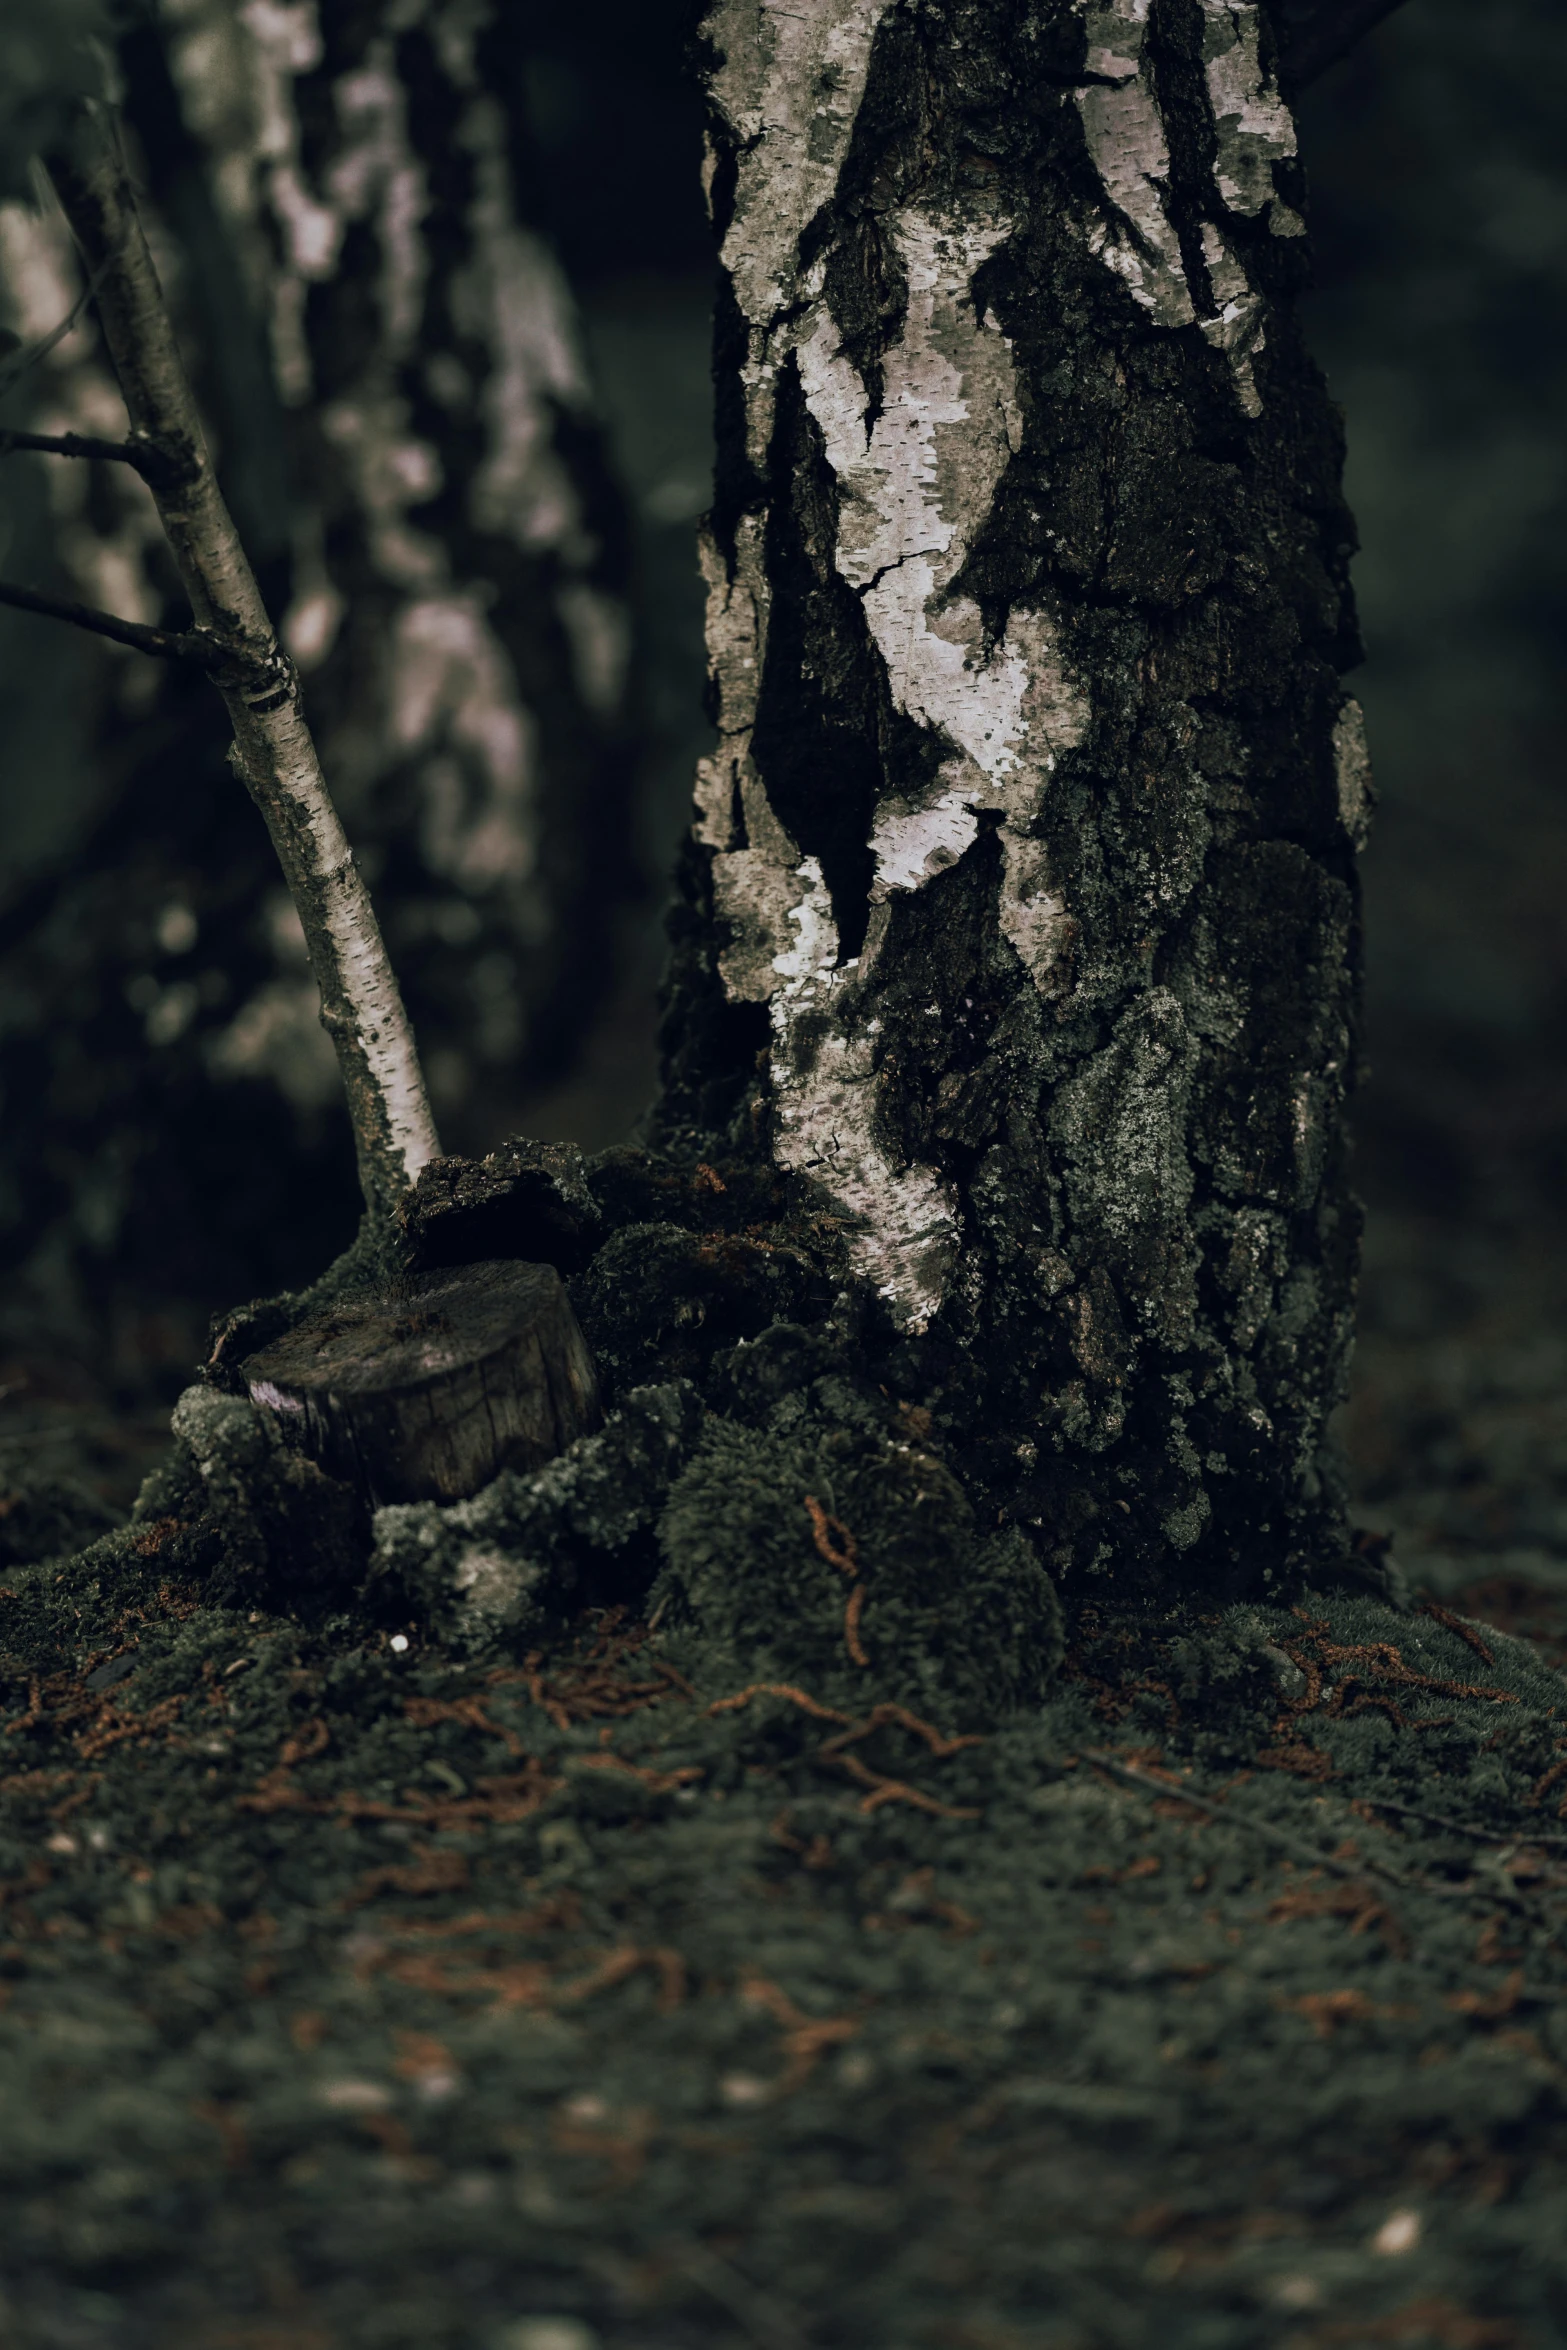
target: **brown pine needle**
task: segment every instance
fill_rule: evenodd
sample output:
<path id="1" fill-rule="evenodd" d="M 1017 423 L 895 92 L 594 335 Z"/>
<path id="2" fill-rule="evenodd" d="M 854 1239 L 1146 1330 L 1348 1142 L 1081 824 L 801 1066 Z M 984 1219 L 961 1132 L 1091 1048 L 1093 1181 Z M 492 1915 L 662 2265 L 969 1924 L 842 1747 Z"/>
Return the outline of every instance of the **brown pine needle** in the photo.
<path id="1" fill-rule="evenodd" d="M 946 1805 L 901 1781 L 872 1772 L 857 1756 L 845 1754 L 837 1758 L 845 1769 L 870 1791 L 861 1801 L 859 1810 L 870 1813 L 891 1802 L 902 1802 L 937 1817 L 976 1820 L 984 1815 L 979 1808 Z"/>
<path id="2" fill-rule="evenodd" d="M 807 1494 L 803 1500 L 811 1521 L 814 1546 L 822 1558 L 852 1580 L 859 1574 L 856 1539 L 840 1520 L 828 1512 L 814 1495 Z"/>
<path id="3" fill-rule="evenodd" d="M 837 1710 L 823 1705 L 792 1684 L 753 1684 L 739 1692 L 710 1704 L 705 1711 L 709 1717 L 741 1709 L 758 1696 L 776 1696 L 791 1702 L 815 1718 L 852 1726 L 853 1718 Z"/>
<path id="4" fill-rule="evenodd" d="M 1494 1651 L 1476 1629 L 1463 1618 L 1427 1599 L 1422 1611 L 1456 1636 L 1473 1650 L 1489 1665 L 1495 1665 Z"/>

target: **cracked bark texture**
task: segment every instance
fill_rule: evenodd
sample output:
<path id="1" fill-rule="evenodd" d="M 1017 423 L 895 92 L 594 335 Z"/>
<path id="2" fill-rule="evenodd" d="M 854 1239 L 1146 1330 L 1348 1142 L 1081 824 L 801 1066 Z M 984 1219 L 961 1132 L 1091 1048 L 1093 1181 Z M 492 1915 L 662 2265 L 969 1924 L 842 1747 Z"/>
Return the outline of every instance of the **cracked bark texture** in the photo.
<path id="1" fill-rule="evenodd" d="M 122 43 L 127 109 L 150 234 L 192 361 L 227 497 L 305 685 L 306 706 L 414 1020 L 443 1132 L 454 1147 L 483 1147 L 570 1055 L 614 971 L 627 902 L 641 885 L 626 843 L 638 741 L 627 533 L 562 279 L 518 208 L 517 25 L 488 6 L 351 0 L 159 0 Z M 105 647 L 61 646 L 28 622 L 6 630 L 6 703 L 45 702 L 38 752 L 17 793 L 66 804 L 41 775 L 74 764 L 95 782 L 51 829 L 44 810 L 0 904 L 0 1079 L 12 1108 L 0 1176 L 0 1246 L 37 1264 L 40 1291 L 101 1298 L 127 1280 L 215 1303 L 310 1274 L 352 1229 L 354 1201 L 333 1065 L 297 925 L 264 837 L 224 768 L 225 728 L 198 683 Z M 8 488 L 36 507 L 10 560 L 92 602 L 150 622 L 179 617 L 178 593 L 143 484 L 113 467 L 11 457 Z M 0 206 L 3 321 L 32 341 L 70 310 L 78 283 L 63 230 L 19 201 Z M 30 377 L 6 421 L 115 432 L 124 420 L 89 317 Z M 71 710 L 80 740 L 62 746 L 60 711 Z"/>
<path id="2" fill-rule="evenodd" d="M 666 1131 L 728 1136 L 775 1159 L 833 1219 L 899 1361 L 1000 1513 L 1033 1529 L 1054 1570 L 1258 1590 L 1343 1552 L 1342 1500 L 1330 1428 L 1349 1351 L 1359 1216 L 1347 1182 L 1342 1113 L 1356 1055 L 1357 878 L 1370 794 L 1363 730 L 1340 676 L 1357 658 L 1338 422 L 1291 311 L 1306 270 L 1302 182 L 1267 9 L 1228 0 L 725 0 L 709 18 L 710 198 L 723 263 L 717 333 L 718 477 L 706 551 L 716 755 L 700 772 L 667 1019 Z"/>

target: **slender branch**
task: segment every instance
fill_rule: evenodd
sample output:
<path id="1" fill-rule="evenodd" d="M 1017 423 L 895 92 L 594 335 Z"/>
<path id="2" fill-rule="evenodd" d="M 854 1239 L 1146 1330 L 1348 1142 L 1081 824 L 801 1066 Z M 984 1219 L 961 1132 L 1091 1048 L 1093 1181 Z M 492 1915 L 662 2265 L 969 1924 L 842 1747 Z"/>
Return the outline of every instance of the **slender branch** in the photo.
<path id="1" fill-rule="evenodd" d="M 54 435 L 15 430 L 0 430 L 0 454 L 27 451 L 88 459 L 93 458 L 126 462 L 139 469 L 141 452 L 128 443 L 72 433 Z"/>
<path id="2" fill-rule="evenodd" d="M 99 315 L 131 424 L 130 447 L 154 453 L 151 467 L 142 464 L 201 636 L 213 642 L 222 657 L 214 672 L 234 729 L 233 762 L 265 819 L 302 921 L 326 1026 L 337 1052 L 355 1138 L 361 1184 L 373 1219 L 386 1220 L 426 1162 L 439 1152 L 414 1040 L 373 910 L 325 782 L 303 711 L 297 674 L 279 642 L 213 471 L 192 393 L 109 118 L 91 104 L 82 110 L 83 139 L 50 161 L 50 175 L 96 291 Z"/>
<path id="3" fill-rule="evenodd" d="M 18 585 L 0 581 L 0 604 L 49 618 L 61 620 L 140 651 L 162 658 L 190 661 L 213 675 L 226 664 L 223 650 L 212 638 L 196 633 L 171 632 L 127 620 L 92 607 L 43 594 Z"/>
<path id="4" fill-rule="evenodd" d="M 182 461 L 179 452 L 168 450 L 147 439 L 135 437 L 123 442 L 94 436 L 71 433 L 53 435 L 6 429 L 0 432 L 0 456 L 15 451 L 29 451 L 75 458 L 122 462 L 133 468 L 154 491 L 179 487 Z"/>
<path id="5" fill-rule="evenodd" d="M 1379 1877 L 1406 1891 L 1413 1882 L 1401 1872 L 1374 1861 L 1358 1861 L 1352 1865 L 1242 1809 L 1212 1801 L 1184 1787 L 1159 1778 L 1107 1756 L 1085 1749 L 1081 1757 L 1100 1773 L 1154 1795 L 1184 1803 L 1215 1820 L 1249 1832 L 1311 1866 L 1345 1878 Z"/>
<path id="6" fill-rule="evenodd" d="M 1327 0 L 1296 32 L 1286 51 L 1285 68 L 1289 83 L 1296 93 L 1306 88 L 1400 6 L 1404 0 Z"/>
<path id="7" fill-rule="evenodd" d="M 1406 1816 L 1473 1841 L 1498 1847 L 1521 1846 L 1552 1851 L 1567 1851 L 1567 1838 L 1535 1834 L 1526 1829 L 1518 1829 L 1504 1835 L 1498 1835 L 1482 1827 L 1433 1813 L 1397 1800 L 1380 1797 L 1366 1797 L 1365 1801 L 1374 1808 Z"/>
<path id="8" fill-rule="evenodd" d="M 1375 1860 L 1345 1861 L 1233 1804 L 1214 1802 L 1179 1785 L 1085 1748 L 1080 1758 L 1105 1775 L 1160 1798 L 1183 1802 L 1214 1820 L 1246 1831 L 1326 1872 L 1348 1879 L 1376 1877 L 1403 1891 L 1418 1891 L 1438 1900 L 1477 1901 L 1526 1911 L 1528 1904 L 1520 1894 L 1495 1887 L 1449 1886 L 1424 1875 L 1415 1877 Z"/>

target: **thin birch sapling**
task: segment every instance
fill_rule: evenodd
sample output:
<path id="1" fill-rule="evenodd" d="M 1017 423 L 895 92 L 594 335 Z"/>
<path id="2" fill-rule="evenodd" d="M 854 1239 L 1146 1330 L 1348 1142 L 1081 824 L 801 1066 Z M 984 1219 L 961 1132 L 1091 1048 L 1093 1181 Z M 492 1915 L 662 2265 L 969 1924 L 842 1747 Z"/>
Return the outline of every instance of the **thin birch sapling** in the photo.
<path id="1" fill-rule="evenodd" d="M 88 274 L 131 427 L 124 444 L 73 435 L 8 434 L 4 446 L 130 463 L 148 484 L 195 619 L 189 632 L 154 631 L 10 587 L 0 588 L 3 601 L 68 619 L 152 654 L 190 661 L 206 670 L 224 699 L 235 735 L 231 760 L 265 820 L 303 926 L 326 1026 L 342 1072 L 366 1206 L 373 1223 L 382 1223 L 439 1147 L 412 1031 L 368 895 L 329 793 L 304 711 L 297 672 L 280 643 L 221 493 L 112 122 L 104 108 L 87 101 L 78 118 L 78 137 L 49 158 L 49 174 Z"/>
<path id="2" fill-rule="evenodd" d="M 218 484 L 109 109 L 90 99 L 76 109 L 72 138 L 49 155 L 47 171 L 81 255 L 130 422 L 126 441 L 18 431 L 0 434 L 0 449 L 126 462 L 147 482 L 194 616 L 189 631 L 157 629 L 3 583 L 0 602 L 76 624 L 151 654 L 200 666 L 223 697 L 234 733 L 230 759 L 265 820 L 299 916 L 346 1093 L 367 1217 L 359 1243 L 340 1269 L 362 1288 L 395 1259 L 396 1212 L 421 1172 L 440 1152 L 414 1036 L 365 885 L 331 798 L 305 714 L 297 671 L 280 643 Z M 286 1346 L 273 1345 L 239 1369 L 254 1404 L 274 1416 L 286 1439 L 359 1483 L 365 1500 L 462 1497 L 509 1463 L 536 1465 L 597 1420 L 594 1370 L 557 1274 L 551 1268 L 485 1265 L 393 1285 L 392 1294 L 355 1299 L 348 1346 L 339 1278 L 325 1319 L 307 1315 Z"/>

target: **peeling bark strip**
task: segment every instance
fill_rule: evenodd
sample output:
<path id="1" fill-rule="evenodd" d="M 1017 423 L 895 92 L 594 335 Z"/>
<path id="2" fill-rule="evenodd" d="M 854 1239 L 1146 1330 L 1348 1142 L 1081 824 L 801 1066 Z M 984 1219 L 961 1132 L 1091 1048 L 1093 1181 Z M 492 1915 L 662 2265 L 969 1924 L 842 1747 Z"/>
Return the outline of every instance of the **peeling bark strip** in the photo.
<path id="1" fill-rule="evenodd" d="M 211 637 L 226 661 L 215 675 L 234 729 L 234 763 L 264 817 L 303 923 L 324 1024 L 333 1041 L 349 1102 L 362 1186 L 371 1214 L 386 1217 L 439 1148 L 410 1028 L 369 900 L 325 783 L 303 712 L 295 668 L 278 644 L 256 582 L 218 488 L 154 267 L 117 152 L 107 132 L 94 160 L 52 166 L 61 203 L 95 282 L 99 312 L 135 439 L 160 453 L 149 484 L 199 631 Z"/>
<path id="2" fill-rule="evenodd" d="M 718 752 L 699 774 L 688 924 L 673 991 L 668 1118 L 758 1136 L 844 1220 L 851 1260 L 948 1390 L 953 1423 L 1003 1511 L 1048 1531 L 1058 1566 L 1164 1565 L 1184 1552 L 1243 1582 L 1343 1539 L 1326 1427 L 1347 1363 L 1357 1227 L 1340 1130 L 1353 1053 L 1356 866 L 1370 800 L 1362 726 L 1338 679 L 1357 656 L 1336 423 L 1290 310 L 1304 268 L 1302 189 L 1267 10 L 1240 0 L 724 0 L 713 12 L 709 184 L 725 274 L 718 323 L 719 473 L 705 561 Z"/>

